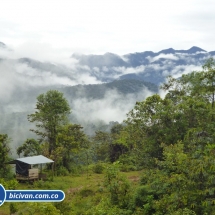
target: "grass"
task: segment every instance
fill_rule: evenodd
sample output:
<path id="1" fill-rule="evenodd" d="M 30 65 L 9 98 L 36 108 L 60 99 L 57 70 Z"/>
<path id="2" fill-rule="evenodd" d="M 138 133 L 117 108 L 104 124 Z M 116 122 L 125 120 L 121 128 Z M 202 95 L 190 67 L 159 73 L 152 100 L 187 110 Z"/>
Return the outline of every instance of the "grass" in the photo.
<path id="1" fill-rule="evenodd" d="M 54 177 L 53 181 L 37 181 L 32 184 L 26 183 L 19 183 L 17 190 L 53 190 L 63 190 L 65 193 L 65 200 L 61 203 L 57 203 L 59 208 L 64 207 L 69 207 L 70 212 L 67 214 L 83 214 L 83 212 L 99 203 L 103 197 L 105 197 L 107 194 L 103 186 L 104 174 L 89 173 L 91 174 L 82 174 L 78 176 L 71 176 L 73 175 L 65 176 L 60 176 Z M 129 179 L 132 184 L 132 187 L 136 187 L 138 184 L 140 172 L 136 171 L 130 172 L 122 172 L 121 174 L 125 175 Z M 10 204 L 9 202 L 5 202 L 0 208 L 0 215 L 6 215 L 10 214 L 9 208 Z M 24 208 L 28 207 L 29 203 L 28 202 L 24 203 L 15 203 L 18 209 L 18 211 L 22 211 Z"/>

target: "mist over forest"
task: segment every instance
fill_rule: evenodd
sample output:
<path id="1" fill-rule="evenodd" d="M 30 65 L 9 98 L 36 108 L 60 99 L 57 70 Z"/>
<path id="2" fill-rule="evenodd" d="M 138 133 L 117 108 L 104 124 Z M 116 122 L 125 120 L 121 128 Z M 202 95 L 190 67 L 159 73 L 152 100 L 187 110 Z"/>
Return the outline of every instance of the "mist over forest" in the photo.
<path id="1" fill-rule="evenodd" d="M 137 101 L 142 101 L 147 97 L 156 93 L 163 95 L 163 91 L 159 90 L 159 85 L 163 83 L 170 74 L 177 79 L 183 74 L 187 74 L 191 72 L 200 70 L 203 63 L 207 58 L 215 55 L 215 52 L 208 52 L 195 46 L 187 50 L 180 50 L 168 49 L 155 53 L 151 51 L 147 51 L 139 53 L 131 53 L 121 56 L 111 53 L 106 53 L 103 55 L 85 55 L 63 51 L 58 53 L 48 47 L 41 47 L 21 46 L 17 51 L 0 42 L 0 116 L 1 120 L 0 129 L 2 133 L 7 133 L 12 139 L 13 149 L 22 144 L 25 139 L 35 135 L 28 129 L 33 126 L 27 121 L 27 115 L 34 112 L 36 103 L 37 96 L 50 90 L 58 90 L 63 93 L 66 98 L 69 102 L 72 112 L 70 118 L 72 123 L 77 123 L 82 125 L 87 135 L 93 135 L 96 130 L 110 131 L 111 126 L 115 123 L 122 123 L 125 118 L 127 113 L 132 109 Z"/>

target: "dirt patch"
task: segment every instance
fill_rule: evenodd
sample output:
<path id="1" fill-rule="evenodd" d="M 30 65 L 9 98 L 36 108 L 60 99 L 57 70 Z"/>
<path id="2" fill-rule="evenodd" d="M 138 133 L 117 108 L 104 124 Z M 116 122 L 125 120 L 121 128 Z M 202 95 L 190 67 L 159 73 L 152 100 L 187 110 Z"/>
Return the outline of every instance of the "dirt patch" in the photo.
<path id="1" fill-rule="evenodd" d="M 129 176 L 128 179 L 133 182 L 139 182 L 140 181 L 140 177 L 138 176 Z"/>
<path id="2" fill-rule="evenodd" d="M 82 187 L 70 188 L 65 192 L 68 194 L 75 194 L 80 191 L 83 187 L 84 186 L 80 186 Z"/>

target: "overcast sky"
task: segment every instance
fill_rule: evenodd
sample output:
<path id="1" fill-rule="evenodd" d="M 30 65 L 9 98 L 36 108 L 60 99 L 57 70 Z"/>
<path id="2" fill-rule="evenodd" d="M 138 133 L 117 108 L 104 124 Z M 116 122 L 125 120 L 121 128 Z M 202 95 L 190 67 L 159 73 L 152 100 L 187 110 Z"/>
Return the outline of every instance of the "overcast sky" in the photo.
<path id="1" fill-rule="evenodd" d="M 43 49 L 43 47 L 49 47 L 50 49 L 65 50 L 68 54 L 76 52 L 90 54 L 102 54 L 106 52 L 112 52 L 118 54 L 125 54 L 133 52 L 140 52 L 148 50 L 157 51 L 171 47 L 175 49 L 188 49 L 193 46 L 198 46 L 208 51 L 215 50 L 215 0 L 209 0 L 125 0 L 37 0 L 33 1 L 25 0 L 1 0 L 0 15 L 0 41 L 14 48 L 27 47 L 31 46 L 34 49 Z"/>

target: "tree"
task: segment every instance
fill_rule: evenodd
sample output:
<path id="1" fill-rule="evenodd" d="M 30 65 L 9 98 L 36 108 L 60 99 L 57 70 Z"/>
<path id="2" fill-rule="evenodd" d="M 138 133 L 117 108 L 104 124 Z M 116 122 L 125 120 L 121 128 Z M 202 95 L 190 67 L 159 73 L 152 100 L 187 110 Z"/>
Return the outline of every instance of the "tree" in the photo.
<path id="1" fill-rule="evenodd" d="M 57 137 L 57 148 L 62 148 L 61 152 L 62 162 L 63 166 L 70 170 L 70 164 L 72 160 L 72 155 L 77 154 L 82 149 L 86 148 L 87 139 L 86 136 L 82 130 L 80 129 L 84 128 L 77 124 L 68 124 L 60 128 Z"/>
<path id="2" fill-rule="evenodd" d="M 131 146 L 128 147 L 136 151 L 136 155 L 141 159 L 144 165 L 154 165 L 154 158 L 162 159 L 162 152 L 161 143 L 163 142 L 169 144 L 176 142 L 178 140 L 182 139 L 185 134 L 184 122 L 183 117 L 183 111 L 182 111 L 174 105 L 174 102 L 167 98 L 162 99 L 159 95 L 154 95 L 149 97 L 144 101 L 136 103 L 135 107 L 128 113 L 128 117 L 125 122 L 127 125 L 127 133 L 130 135 L 127 135 L 127 144 Z M 141 158 L 145 159 L 143 160 Z"/>
<path id="3" fill-rule="evenodd" d="M 9 165 L 4 164 L 9 161 L 9 156 L 10 150 L 9 143 L 10 139 L 9 139 L 7 134 L 0 134 L 0 177 L 5 178 L 8 174 L 10 172 L 9 169 Z"/>
<path id="4" fill-rule="evenodd" d="M 113 125 L 110 132 L 96 131 L 96 134 L 93 139 L 95 142 L 95 150 L 97 155 L 97 159 L 100 160 L 108 160 L 112 162 L 116 161 L 120 156 L 121 155 L 128 151 L 128 149 L 126 145 L 124 145 L 120 138 L 120 134 L 123 130 L 123 125 L 121 124 L 116 124 L 114 125 Z"/>
<path id="5" fill-rule="evenodd" d="M 190 214 L 214 214 L 215 193 L 214 188 L 215 183 L 214 180 L 215 176 L 214 169 L 214 156 L 215 148 L 214 144 L 207 144 L 204 149 L 200 149 L 190 153 L 186 153 L 184 145 L 182 141 L 168 146 L 164 144 L 162 145 L 164 157 L 162 161 L 157 160 L 158 168 L 143 170 L 141 181 L 141 185 L 134 196 L 134 206 L 142 207 L 144 211 L 147 209 L 153 210 L 153 213 L 142 213 L 145 214 L 180 214 L 179 211 L 184 210 L 189 210 L 194 212 Z M 146 200 L 150 198 L 149 202 Z"/>
<path id="6" fill-rule="evenodd" d="M 17 154 L 20 156 L 21 153 L 23 153 L 24 157 L 36 155 L 40 155 L 41 153 L 41 146 L 39 142 L 34 139 L 27 139 L 21 146 L 17 148 Z"/>
<path id="7" fill-rule="evenodd" d="M 184 75 L 179 79 L 174 79 L 171 75 L 168 79 L 168 82 L 163 84 L 161 88 L 167 91 L 168 91 L 167 97 L 172 98 L 170 99 L 186 96 L 184 95 L 191 96 L 197 98 L 201 97 L 202 98 L 203 98 L 211 103 L 212 108 L 214 107 L 215 97 L 215 61 L 213 58 L 209 58 L 202 67 L 203 71 L 194 71 L 188 74 Z"/>
<path id="8" fill-rule="evenodd" d="M 28 120 L 31 122 L 35 122 L 36 124 L 37 129 L 32 129 L 30 130 L 36 133 L 36 134 L 40 136 L 40 141 L 44 140 L 48 142 L 49 146 L 48 147 L 49 154 L 53 153 L 52 152 L 56 147 L 56 140 L 58 132 L 61 126 L 67 124 L 68 120 L 68 116 L 70 113 L 70 108 L 67 100 L 63 97 L 63 93 L 60 92 L 56 90 L 51 90 L 47 92 L 47 93 L 39 95 L 37 98 L 36 109 L 35 113 L 28 115 Z"/>
<path id="9" fill-rule="evenodd" d="M 205 71 L 203 76 L 202 80 L 205 84 L 206 91 L 210 93 L 211 95 L 211 99 L 210 99 L 212 104 L 212 108 L 214 108 L 215 96 L 215 60 L 213 58 L 209 58 L 203 66 L 203 70 Z"/>
<path id="10" fill-rule="evenodd" d="M 97 131 L 96 130 L 95 135 L 93 138 L 94 146 L 94 150 L 96 154 L 96 161 L 109 161 L 109 147 L 111 143 L 112 140 L 109 133 L 107 132 L 101 131 Z"/>
<path id="11" fill-rule="evenodd" d="M 111 132 L 110 134 L 113 140 L 109 147 L 109 153 L 110 161 L 113 162 L 117 161 L 121 155 L 126 153 L 128 150 L 127 144 L 126 146 L 122 140 L 121 142 L 120 135 L 122 134 L 123 130 L 123 125 L 121 124 L 115 124 L 117 125 L 113 125 L 112 129 L 111 127 Z"/>
<path id="12" fill-rule="evenodd" d="M 183 76 L 179 79 L 169 78 L 168 82 L 164 84 L 162 88 L 169 91 L 163 100 L 158 95 L 154 95 L 141 102 L 137 102 L 133 110 L 128 113 L 126 123 L 127 134 L 124 141 L 128 144 L 134 144 L 132 150 L 137 150 L 147 163 L 143 163 L 144 170 L 141 185 L 136 192 L 134 196 L 134 208 L 141 207 L 142 214 L 214 214 L 215 209 L 214 172 L 214 161 L 215 148 L 214 144 L 215 136 L 214 122 L 213 117 L 215 113 L 214 109 L 215 95 L 215 63 L 213 59 L 209 59 L 203 67 L 203 71 L 191 73 Z"/>

